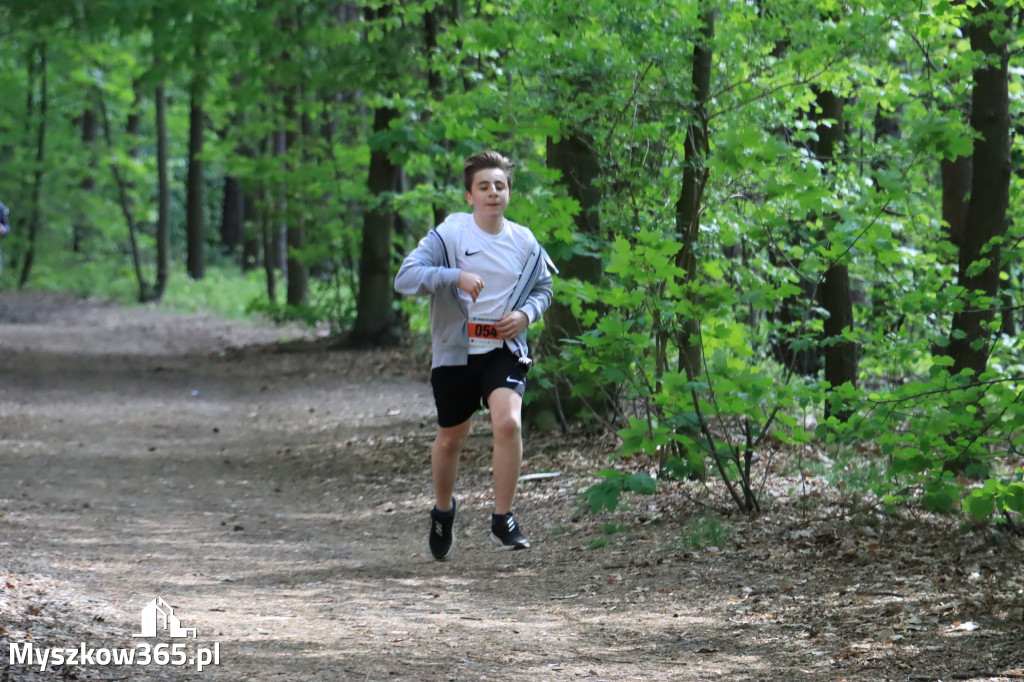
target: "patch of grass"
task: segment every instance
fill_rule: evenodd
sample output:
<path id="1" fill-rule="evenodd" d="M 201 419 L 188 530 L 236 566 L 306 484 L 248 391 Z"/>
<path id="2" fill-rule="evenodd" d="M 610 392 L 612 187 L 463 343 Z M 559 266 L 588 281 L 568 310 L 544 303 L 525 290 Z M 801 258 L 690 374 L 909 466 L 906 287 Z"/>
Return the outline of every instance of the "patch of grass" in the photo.
<path id="1" fill-rule="evenodd" d="M 612 543 L 609 536 L 628 531 L 631 527 L 625 524 L 605 523 L 601 527 L 603 536 L 592 539 L 588 543 L 588 548 L 594 550 L 603 548 Z"/>
<path id="2" fill-rule="evenodd" d="M 241 273 L 235 268 L 214 267 L 207 269 L 205 276 L 202 280 L 194 280 L 184 275 L 170 278 L 165 295 L 159 307 L 176 312 L 191 313 L 204 313 L 232 319 L 243 319 L 251 316 L 246 310 L 250 301 L 261 297 L 266 299 L 266 281 L 264 271 L 252 271 L 248 273 Z"/>
<path id="3" fill-rule="evenodd" d="M 108 301 L 114 301 L 124 304 L 133 304 L 137 302 L 138 289 L 130 269 L 123 265 L 119 267 L 115 261 L 98 261 L 83 262 L 74 257 L 65 257 L 58 259 L 39 258 L 34 265 L 26 289 L 38 291 L 69 293 L 81 299 L 93 297 Z M 3 275 L 12 283 L 16 281 L 16 275 L 11 267 L 6 267 Z"/>
<path id="4" fill-rule="evenodd" d="M 709 512 L 692 519 L 687 522 L 684 528 L 680 543 L 683 548 L 691 550 L 701 550 L 713 547 L 721 547 L 731 538 L 732 530 L 714 513 Z"/>
<path id="5" fill-rule="evenodd" d="M 41 249 L 26 287 L 31 290 L 68 293 L 81 298 L 94 298 L 129 305 L 138 305 L 139 288 L 130 259 L 125 254 L 112 252 L 93 252 L 89 258 L 64 251 L 53 252 Z M 186 274 L 183 262 L 172 261 L 167 285 L 163 299 L 155 305 L 163 310 L 187 313 L 203 313 L 233 319 L 249 317 L 245 308 L 252 299 L 266 296 L 265 276 L 262 270 L 243 273 L 232 263 L 216 263 L 208 265 L 203 280 L 193 280 Z M 147 263 L 144 275 L 149 287 L 153 286 L 155 275 L 152 264 Z M 14 282 L 15 274 L 11 268 L 5 268 L 4 283 Z M 284 282 L 280 282 L 279 289 L 284 290 Z"/>

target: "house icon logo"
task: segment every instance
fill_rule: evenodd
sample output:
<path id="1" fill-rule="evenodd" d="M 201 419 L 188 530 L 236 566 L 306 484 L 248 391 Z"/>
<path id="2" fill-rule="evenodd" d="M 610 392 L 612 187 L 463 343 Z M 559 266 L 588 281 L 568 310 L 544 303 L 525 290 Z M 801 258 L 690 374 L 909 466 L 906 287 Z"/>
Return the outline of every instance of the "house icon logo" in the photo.
<path id="1" fill-rule="evenodd" d="M 156 637 L 160 631 L 165 631 L 170 638 L 196 637 L 197 632 L 196 628 L 183 628 L 178 618 L 173 615 L 173 609 L 163 598 L 157 597 L 146 605 L 141 612 L 141 632 L 133 634 L 134 637 Z"/>

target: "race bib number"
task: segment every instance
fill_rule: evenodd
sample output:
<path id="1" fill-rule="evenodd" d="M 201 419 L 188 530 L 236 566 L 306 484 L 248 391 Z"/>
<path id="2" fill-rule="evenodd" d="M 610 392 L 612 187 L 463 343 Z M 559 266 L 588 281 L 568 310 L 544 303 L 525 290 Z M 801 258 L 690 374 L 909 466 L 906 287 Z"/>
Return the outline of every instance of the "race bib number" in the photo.
<path id="1" fill-rule="evenodd" d="M 471 346 L 477 347 L 500 348 L 504 342 L 500 339 L 494 324 L 498 320 L 473 316 L 470 320 L 468 326 L 469 342 Z"/>

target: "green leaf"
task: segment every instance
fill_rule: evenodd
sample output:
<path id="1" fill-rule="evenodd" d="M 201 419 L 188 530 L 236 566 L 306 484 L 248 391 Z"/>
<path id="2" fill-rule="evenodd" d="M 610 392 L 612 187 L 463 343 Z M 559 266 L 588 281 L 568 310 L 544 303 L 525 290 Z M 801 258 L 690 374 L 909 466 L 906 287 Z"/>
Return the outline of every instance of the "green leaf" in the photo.
<path id="1" fill-rule="evenodd" d="M 592 486 L 583 492 L 582 496 L 588 501 L 592 513 L 598 513 L 604 510 L 612 512 L 617 508 L 622 490 L 622 475 L 609 476 L 603 481 Z"/>
<path id="2" fill-rule="evenodd" d="M 979 520 L 987 518 L 995 511 L 995 501 L 991 496 L 984 494 L 973 494 L 981 492 L 977 490 L 965 499 L 962 504 L 964 510 L 974 518 Z"/>
<path id="3" fill-rule="evenodd" d="M 637 472 L 632 474 L 627 478 L 626 483 L 630 490 L 639 494 L 653 494 L 657 488 L 657 481 L 651 475 L 646 472 Z"/>

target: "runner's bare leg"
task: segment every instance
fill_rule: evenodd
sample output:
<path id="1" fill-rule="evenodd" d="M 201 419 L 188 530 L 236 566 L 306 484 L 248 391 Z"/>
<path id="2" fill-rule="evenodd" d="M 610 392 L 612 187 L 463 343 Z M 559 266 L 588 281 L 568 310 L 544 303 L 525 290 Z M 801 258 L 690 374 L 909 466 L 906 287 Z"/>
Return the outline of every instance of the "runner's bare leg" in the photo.
<path id="1" fill-rule="evenodd" d="M 493 471 L 495 502 L 494 513 L 500 515 L 511 511 L 521 467 L 523 452 L 521 421 L 522 397 L 510 388 L 497 388 L 488 396 L 488 406 L 490 413 L 494 441 L 493 464 Z"/>
<path id="2" fill-rule="evenodd" d="M 431 453 L 431 460 L 433 480 L 437 509 L 442 512 L 450 510 L 456 479 L 459 455 L 470 433 L 471 419 L 467 419 L 464 423 L 451 427 L 438 427 Z"/>

